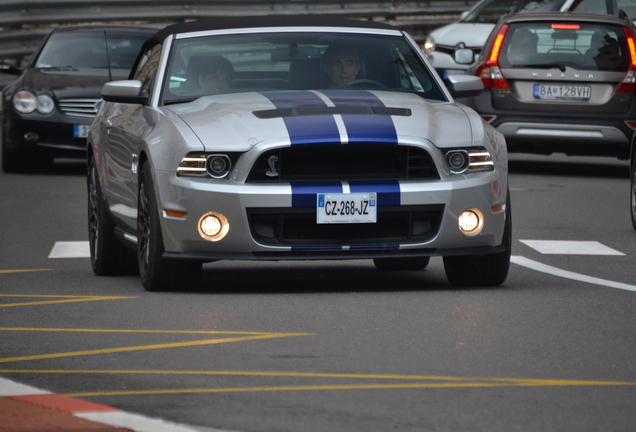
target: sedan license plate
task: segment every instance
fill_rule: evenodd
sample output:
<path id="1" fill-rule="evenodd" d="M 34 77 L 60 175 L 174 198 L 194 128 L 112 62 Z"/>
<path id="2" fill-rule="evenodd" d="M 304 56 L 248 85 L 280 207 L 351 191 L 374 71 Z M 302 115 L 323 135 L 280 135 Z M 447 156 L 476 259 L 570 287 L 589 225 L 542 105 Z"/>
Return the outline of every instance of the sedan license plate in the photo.
<path id="1" fill-rule="evenodd" d="M 373 223 L 377 222 L 377 193 L 330 193 L 330 194 L 317 194 L 317 223 L 321 224 L 366 223 Z"/>
<path id="2" fill-rule="evenodd" d="M 563 100 L 589 100 L 591 96 L 591 86 L 579 85 L 552 85 L 534 84 L 534 97 L 540 99 Z"/>
<path id="3" fill-rule="evenodd" d="M 91 125 L 74 125 L 74 129 L 73 136 L 77 138 L 87 138 L 90 126 Z"/>

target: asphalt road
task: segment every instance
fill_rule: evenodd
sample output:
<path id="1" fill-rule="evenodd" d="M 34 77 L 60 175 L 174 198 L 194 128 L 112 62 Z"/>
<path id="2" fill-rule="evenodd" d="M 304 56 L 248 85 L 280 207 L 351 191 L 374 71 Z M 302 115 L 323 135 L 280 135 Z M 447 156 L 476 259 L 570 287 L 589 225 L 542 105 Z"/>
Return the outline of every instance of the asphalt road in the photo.
<path id="1" fill-rule="evenodd" d="M 97 277 L 92 274 L 87 253 L 85 169 L 81 163 L 63 162 L 29 175 L 0 174 L 0 377 L 128 411 L 183 424 L 232 431 L 503 431 L 636 431 L 636 271 L 636 232 L 632 229 L 628 211 L 629 183 L 627 163 L 611 159 L 523 156 L 511 156 L 514 261 L 507 282 L 499 288 L 459 289 L 448 286 L 439 257 L 423 272 L 394 273 L 377 272 L 370 261 L 287 263 L 220 262 L 204 265 L 204 281 L 196 291 L 145 293 L 137 277 Z"/>

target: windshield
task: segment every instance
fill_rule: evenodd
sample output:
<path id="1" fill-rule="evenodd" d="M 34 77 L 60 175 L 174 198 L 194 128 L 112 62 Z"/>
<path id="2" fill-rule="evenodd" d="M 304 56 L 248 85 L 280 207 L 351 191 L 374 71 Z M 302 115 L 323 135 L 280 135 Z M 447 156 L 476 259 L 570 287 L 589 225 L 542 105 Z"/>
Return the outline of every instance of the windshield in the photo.
<path id="1" fill-rule="evenodd" d="M 163 103 L 175 103 L 209 94 L 231 93 L 276 90 L 307 90 L 333 88 L 342 90 L 357 89 L 387 90 L 416 93 L 432 99 L 445 100 L 444 95 L 426 66 L 412 48 L 402 37 L 329 33 L 292 33 L 280 32 L 275 33 L 223 36 L 214 36 L 178 39 L 173 46 L 163 96 Z"/>
<path id="2" fill-rule="evenodd" d="M 35 68 L 105 68 L 109 67 L 114 68 L 128 69 L 132 68 L 141 47 L 152 32 L 120 31 L 122 30 L 113 30 L 57 32 L 51 35 L 35 62 Z"/>
<path id="3" fill-rule="evenodd" d="M 488 23 L 495 24 L 504 15 L 508 13 L 512 8 L 519 12 L 535 12 L 560 11 L 568 2 L 565 0 L 485 0 L 472 10 L 468 14 L 462 21 L 469 23 Z M 590 13 L 607 13 L 607 0 L 575 0 L 567 9 L 571 11 Z"/>

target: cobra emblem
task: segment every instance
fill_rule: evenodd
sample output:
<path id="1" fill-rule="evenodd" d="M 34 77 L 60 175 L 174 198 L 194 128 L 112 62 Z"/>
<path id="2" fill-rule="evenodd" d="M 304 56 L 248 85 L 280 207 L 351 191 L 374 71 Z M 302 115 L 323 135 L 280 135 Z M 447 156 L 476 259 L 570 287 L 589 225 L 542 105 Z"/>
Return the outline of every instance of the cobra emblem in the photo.
<path id="1" fill-rule="evenodd" d="M 276 165 L 278 161 L 278 157 L 274 155 L 273 155 L 268 158 L 268 162 L 270 170 L 267 171 L 266 174 L 269 177 L 275 177 L 279 176 L 279 173 L 277 172 Z"/>

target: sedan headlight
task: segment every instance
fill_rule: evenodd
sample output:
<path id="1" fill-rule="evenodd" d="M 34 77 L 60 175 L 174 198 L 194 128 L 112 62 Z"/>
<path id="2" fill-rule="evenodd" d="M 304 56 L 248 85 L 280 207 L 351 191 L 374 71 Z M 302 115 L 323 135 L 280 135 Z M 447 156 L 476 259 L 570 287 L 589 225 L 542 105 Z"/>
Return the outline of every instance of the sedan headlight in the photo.
<path id="1" fill-rule="evenodd" d="M 182 159 L 177 169 L 177 174 L 181 176 L 210 177 L 217 178 L 225 178 L 229 173 L 232 167 L 234 154 L 218 154 L 198 153 L 196 154 L 189 154 Z"/>
<path id="2" fill-rule="evenodd" d="M 424 52 L 427 56 L 432 54 L 436 47 L 434 39 L 430 36 L 427 36 L 423 45 L 422 44 L 422 48 Z"/>
<path id="3" fill-rule="evenodd" d="M 13 98 L 13 103 L 15 110 L 20 113 L 27 114 L 32 112 L 36 109 L 37 105 L 37 101 L 36 96 L 32 93 L 28 91 L 24 90 L 17 92 Z"/>
<path id="4" fill-rule="evenodd" d="M 36 97 L 32 92 L 26 90 L 18 91 L 13 98 L 13 105 L 15 110 L 23 114 L 28 114 L 36 110 L 42 114 L 49 114 L 54 110 L 55 106 L 53 99 L 47 95 L 40 95 Z"/>
<path id="5" fill-rule="evenodd" d="M 494 163 L 489 152 L 482 148 L 477 148 L 475 149 L 458 149 L 448 150 L 445 155 L 445 158 L 451 174 L 462 174 L 467 172 L 494 171 Z"/>

